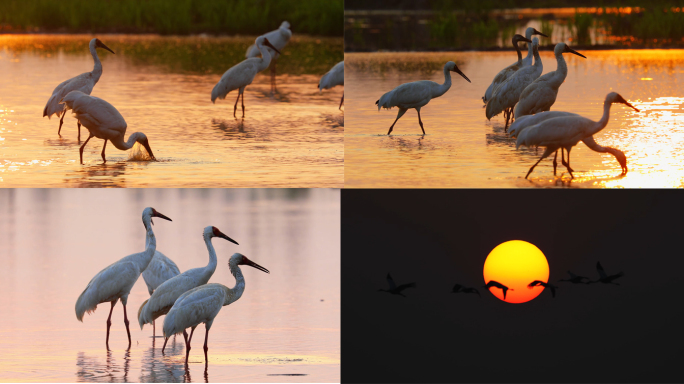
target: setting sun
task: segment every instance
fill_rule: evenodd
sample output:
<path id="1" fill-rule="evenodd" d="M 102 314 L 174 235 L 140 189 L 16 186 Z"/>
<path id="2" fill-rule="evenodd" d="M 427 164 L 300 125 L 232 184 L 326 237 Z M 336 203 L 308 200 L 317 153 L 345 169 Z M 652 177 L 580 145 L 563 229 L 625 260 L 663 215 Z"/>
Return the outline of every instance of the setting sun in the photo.
<path id="1" fill-rule="evenodd" d="M 530 243 L 519 240 L 512 240 L 500 244 L 489 253 L 484 265 L 483 272 L 485 284 L 492 280 L 499 282 L 509 288 L 505 298 L 502 290 L 498 288 L 490 288 L 491 293 L 501 300 L 511 303 L 522 303 L 532 300 L 542 292 L 544 288 L 540 286 L 528 288 L 528 284 L 535 280 L 540 280 L 547 283 L 549 275 L 549 266 L 546 258 L 540 249 Z"/>

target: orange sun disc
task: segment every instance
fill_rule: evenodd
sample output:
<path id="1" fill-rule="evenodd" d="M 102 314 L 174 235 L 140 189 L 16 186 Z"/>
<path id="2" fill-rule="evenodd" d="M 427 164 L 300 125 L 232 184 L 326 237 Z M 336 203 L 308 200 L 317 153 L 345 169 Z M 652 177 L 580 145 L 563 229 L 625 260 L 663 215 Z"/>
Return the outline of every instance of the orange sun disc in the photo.
<path id="1" fill-rule="evenodd" d="M 512 240 L 500 244 L 490 252 L 484 264 L 483 272 L 485 284 L 493 279 L 509 288 L 504 299 L 503 292 L 501 288 L 491 287 L 490 292 L 500 299 L 509 303 L 523 303 L 531 300 L 538 296 L 545 288 L 541 286 L 528 288 L 528 284 L 535 280 L 540 280 L 547 284 L 549 276 L 549 267 L 547 259 L 540 249 L 531 243 L 519 240 Z"/>

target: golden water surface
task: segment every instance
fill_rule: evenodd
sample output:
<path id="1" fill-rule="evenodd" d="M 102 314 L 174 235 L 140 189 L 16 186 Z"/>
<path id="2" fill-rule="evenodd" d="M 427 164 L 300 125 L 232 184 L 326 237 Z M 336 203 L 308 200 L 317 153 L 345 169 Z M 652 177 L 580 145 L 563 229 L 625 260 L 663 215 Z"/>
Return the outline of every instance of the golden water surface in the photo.
<path id="1" fill-rule="evenodd" d="M 91 94 L 107 101 L 119 110 L 128 125 L 126 136 L 138 131 L 146 134 L 158 162 L 136 161 L 131 150 L 124 152 L 109 144 L 104 165 L 100 156 L 103 140 L 92 138 L 84 150 L 84 165 L 80 165 L 76 121 L 69 113 L 65 118 L 60 137 L 57 133 L 59 122 L 55 115 L 50 120 L 42 116 L 45 105 L 55 87 L 63 81 L 94 68 L 87 46 L 91 36 L 74 35 L 0 35 L 0 187 L 81 187 L 104 186 L 129 187 L 341 187 L 343 182 L 343 112 L 337 110 L 343 87 L 337 87 L 319 94 L 317 87 L 320 77 L 342 58 L 341 39 L 294 38 L 279 60 L 276 95 L 270 96 L 270 71 L 260 72 L 245 92 L 246 117 L 242 119 L 239 105 L 237 118 L 233 117 L 234 92 L 212 105 L 210 94 L 223 72 L 240 61 L 253 38 L 172 37 L 105 35 L 97 37 L 115 51 L 114 55 L 102 49 L 97 50 L 103 63 L 103 74 Z M 87 139 L 87 130 L 82 128 L 82 140 Z"/>
<path id="2" fill-rule="evenodd" d="M 551 110 L 577 113 L 597 121 L 602 117 L 605 95 L 616 91 L 642 112 L 637 112 L 621 104 L 612 105 L 609 125 L 594 137 L 599 144 L 623 150 L 627 157 L 628 173 L 622 177 L 619 164 L 611 154 L 594 152 L 581 143 L 572 150 L 573 181 L 559 161 L 558 175 L 554 177 L 550 158 L 541 162 L 526 181 L 525 174 L 543 153 L 543 149 L 515 149 L 515 140 L 504 133 L 504 120 L 501 114 L 487 121 L 481 98 L 497 72 L 515 60 L 514 52 L 398 53 L 349 53 L 345 55 L 346 74 L 345 181 L 345 187 L 402 187 L 407 188 L 438 187 L 680 187 L 684 186 L 684 122 L 682 85 L 684 81 L 684 50 L 611 50 L 583 52 L 588 59 L 565 53 L 569 73 Z M 420 111 L 427 135 L 422 135 L 415 110 L 409 110 L 397 123 L 391 136 L 385 135 L 397 114 L 397 109 L 378 111 L 375 102 L 384 93 L 403 83 L 423 79 L 444 82 L 442 67 L 447 60 L 454 60 L 473 83 L 468 83 L 458 75 L 453 76 L 453 85 L 445 95 L 432 101 Z M 541 55 L 545 73 L 556 70 L 556 62 L 551 52 L 545 51 Z"/>
<path id="3" fill-rule="evenodd" d="M 205 382 L 340 382 L 340 190 L 322 189 L 301 190 L 289 189 L 198 189 L 180 190 L 158 189 L 96 190 L 74 189 L 0 189 L 0 309 L 0 381 L 65 382 Z M 219 264 L 210 281 L 232 287 L 236 284 L 227 264 L 232 253 L 240 252 L 269 270 L 270 275 L 246 266 L 241 267 L 246 283 L 245 292 L 239 300 L 223 308 L 213 323 L 209 336 L 209 367 L 205 374 L 203 349 L 205 328 L 200 324 L 193 337 L 188 372 L 184 368 L 185 350 L 183 338 L 170 339 L 164 355 L 160 354 L 163 338 L 153 339 L 150 325 L 140 330 L 136 317 L 139 306 L 150 296 L 141 276 L 129 296 L 127 310 L 133 344 L 129 352 L 121 302 L 115 306 L 112 318 L 109 353 L 104 346 L 109 304 L 100 304 L 95 312 L 78 321 L 74 309 L 76 300 L 94 275 L 121 257 L 144 250 L 145 230 L 141 222 L 141 213 L 145 206 L 151 206 L 174 220 L 154 219 L 157 249 L 176 262 L 181 271 L 208 265 L 208 253 L 202 237 L 203 228 L 212 224 L 241 245 L 236 245 L 219 238 L 213 238 Z M 156 322 L 159 337 L 164 317 Z"/>

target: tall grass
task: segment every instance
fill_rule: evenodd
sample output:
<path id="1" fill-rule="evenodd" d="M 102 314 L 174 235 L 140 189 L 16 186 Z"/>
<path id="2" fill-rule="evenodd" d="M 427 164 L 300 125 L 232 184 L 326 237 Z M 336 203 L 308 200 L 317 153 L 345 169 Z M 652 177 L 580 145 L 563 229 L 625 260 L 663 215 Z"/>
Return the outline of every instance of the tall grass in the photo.
<path id="1" fill-rule="evenodd" d="M 173 34 L 208 33 L 215 34 L 244 34 L 255 35 L 277 28 L 283 20 L 290 21 L 293 32 L 314 35 L 343 36 L 343 23 L 344 1 L 339 0 L 150 0 L 2 0 L 0 4 L 0 24 L 10 25 L 13 29 L 76 32 L 123 32 Z"/>

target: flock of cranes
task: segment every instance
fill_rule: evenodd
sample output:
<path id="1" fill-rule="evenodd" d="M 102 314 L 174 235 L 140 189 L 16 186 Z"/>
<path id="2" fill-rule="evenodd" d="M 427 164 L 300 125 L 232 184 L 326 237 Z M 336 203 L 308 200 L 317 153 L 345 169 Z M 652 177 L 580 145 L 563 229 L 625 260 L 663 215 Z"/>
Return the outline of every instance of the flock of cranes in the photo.
<path id="1" fill-rule="evenodd" d="M 559 282 L 567 282 L 575 284 L 590 284 L 597 283 L 621 285 L 613 281 L 624 275 L 623 271 L 612 275 L 607 274 L 600 263 L 598 261 L 596 267 L 599 277 L 595 280 L 590 280 L 588 277 L 576 275 L 570 271 L 566 271 L 571 276 L 567 279 L 560 279 Z M 389 289 L 379 289 L 379 291 L 406 297 L 402 292 L 408 288 L 416 288 L 416 282 L 399 285 L 396 284 L 388 272 L 387 279 Z M 482 287 L 490 291 L 494 287 L 502 290 L 504 301 L 508 291 L 513 289 L 495 280 L 490 280 Z M 481 297 L 479 290 L 474 287 L 469 287 L 459 284 L 455 284 L 451 292 L 456 293 L 476 294 Z M 539 280 L 534 280 L 528 284 L 528 288 L 532 288 L 537 286 L 541 286 L 549 290 L 555 299 L 556 291 L 559 287 Z"/>
<path id="2" fill-rule="evenodd" d="M 570 165 L 570 150 L 581 141 L 589 148 L 597 152 L 611 153 L 620 164 L 623 176 L 627 172 L 626 157 L 621 150 L 598 145 L 592 136 L 604 129 L 608 123 L 610 106 L 614 103 L 622 103 L 640 112 L 617 93 L 611 92 L 606 96 L 603 117 L 597 122 L 570 112 L 550 111 L 556 100 L 560 87 L 567 77 L 568 70 L 563 54 L 571 53 L 586 59 L 584 55 L 574 50 L 564 43 L 555 44 L 554 53 L 557 64 L 557 69 L 542 76 L 543 66 L 538 50 L 539 38 L 533 35 L 548 36 L 532 27 L 526 29 L 525 36 L 517 34 L 511 40 L 519 59 L 497 73 L 482 98 L 487 120 L 502 113 L 506 121 L 504 131 L 516 139 L 516 150 L 520 145 L 546 148 L 539 160 L 529 170 L 526 179 L 540 161 L 554 153 L 553 167 L 555 176 L 557 167 L 557 152 L 561 149 L 561 161 L 573 179 L 573 170 Z M 456 72 L 471 82 L 456 66 L 455 62 L 449 61 L 444 66 L 445 81 L 442 85 L 431 81 L 416 81 L 403 84 L 384 94 L 376 101 L 377 109 L 398 107 L 399 111 L 387 134 L 391 133 L 397 121 L 410 109 L 416 109 L 421 130 L 425 133 L 420 111 L 429 101 L 446 93 L 451 85 L 450 71 Z M 518 42 L 528 42 L 528 56 L 523 58 Z M 509 121 L 514 120 L 510 130 L 508 132 Z M 563 153 L 567 151 L 567 162 Z"/>
<path id="3" fill-rule="evenodd" d="M 90 95 L 102 75 L 103 69 L 96 48 L 102 48 L 112 53 L 116 53 L 95 37 L 89 44 L 89 49 L 94 61 L 93 70 L 64 81 L 55 88 L 44 109 L 43 116 L 50 118 L 54 115 L 61 117 L 58 132 L 61 136 L 61 130 L 66 112 L 72 110 L 78 124 L 78 141 L 81 141 L 80 129 L 82 124 L 89 132 L 88 137 L 79 149 L 81 165 L 83 162 L 83 150 L 90 139 L 94 137 L 105 140 L 101 155 L 106 164 L 105 151 L 108 140 L 119 150 L 128 150 L 137 142 L 145 148 L 151 160 L 155 160 L 146 135 L 141 132 L 132 133 L 126 141 L 124 138 L 128 123 L 114 106 L 105 100 Z M 224 99 L 232 90 L 238 90 L 238 94 L 234 107 L 234 118 L 236 115 L 238 102 L 242 98 L 242 118 L 245 114 L 244 97 L 245 88 L 252 83 L 257 73 L 271 67 L 271 95 L 276 91 L 276 63 L 281 51 L 287 44 L 292 36 L 289 23 L 285 20 L 278 29 L 256 38 L 255 43 L 247 49 L 246 59 L 226 71 L 211 92 L 211 100 L 213 104 L 218 99 Z M 344 65 L 342 60 L 321 78 L 318 86 L 319 92 L 340 85 L 344 85 Z M 339 108 L 340 110 L 344 99 L 343 96 Z"/>
<path id="4" fill-rule="evenodd" d="M 83 321 L 84 314 L 93 312 L 99 304 L 110 303 L 111 307 L 107 321 L 106 346 L 109 350 L 109 336 L 111 324 L 111 316 L 115 305 L 120 300 L 123 306 L 124 320 L 128 337 L 128 349 L 132 345 L 126 308 L 129 295 L 138 278 L 142 274 L 151 297 L 143 303 L 138 311 L 138 319 L 141 329 L 146 324 L 152 323 L 154 332 L 154 321 L 164 314 L 163 333 L 165 340 L 162 353 L 170 336 L 183 333 L 186 347 L 186 366 L 188 361 L 192 336 L 196 327 L 204 322 L 206 331 L 204 347 L 205 367 L 208 367 L 208 334 L 215 318 L 222 308 L 238 300 L 245 291 L 245 280 L 239 265 L 250 266 L 266 273 L 270 273 L 267 269 L 250 260 L 238 252 L 231 256 L 228 263 L 230 270 L 237 282 L 232 289 L 217 283 L 208 284 L 209 280 L 216 269 L 218 261 L 211 239 L 217 237 L 224 239 L 238 245 L 238 243 L 213 226 L 204 227 L 203 235 L 209 254 L 209 264 L 205 267 L 192 269 L 181 273 L 175 263 L 156 250 L 156 240 L 153 229 L 153 216 L 170 221 L 171 219 L 152 208 L 148 207 L 143 210 L 142 219 L 146 232 L 145 251 L 127 256 L 110 265 L 94 276 L 76 301 L 75 309 L 77 320 Z M 191 327 L 190 335 L 185 331 Z"/>

